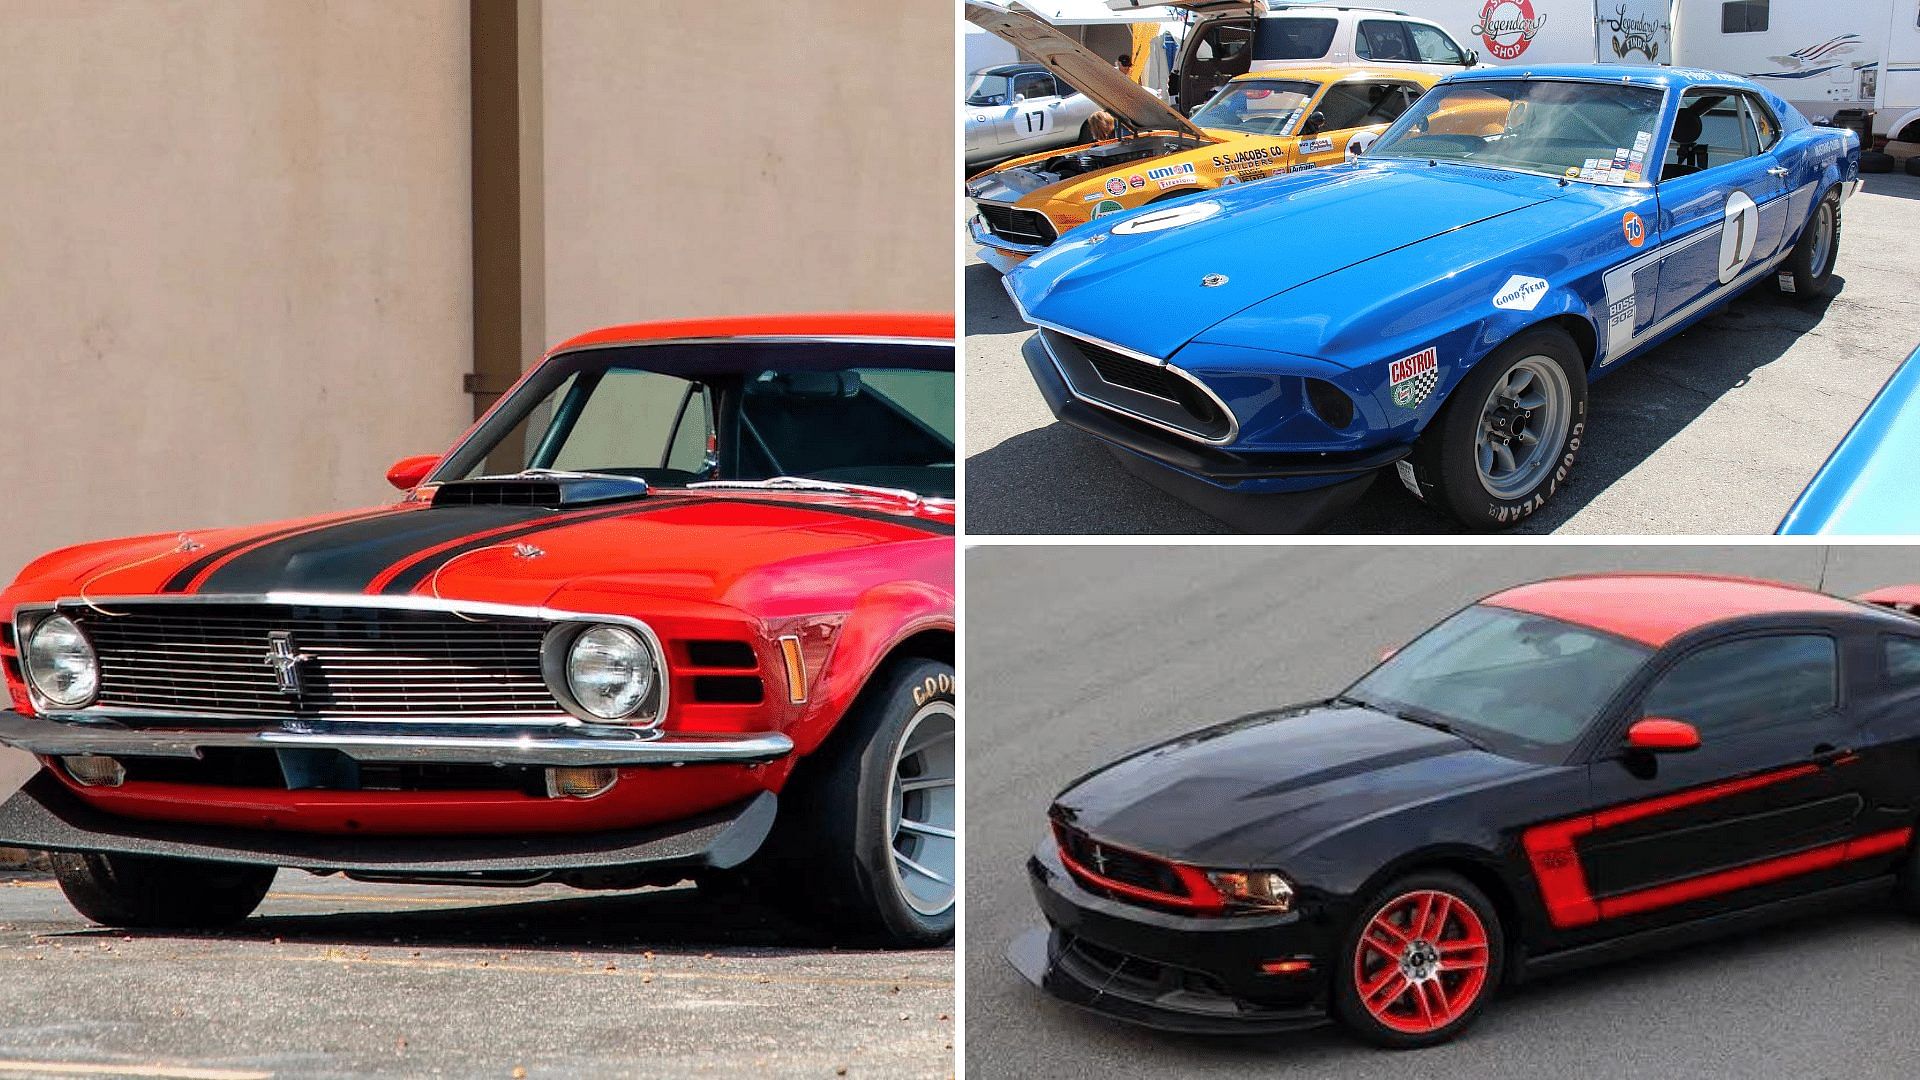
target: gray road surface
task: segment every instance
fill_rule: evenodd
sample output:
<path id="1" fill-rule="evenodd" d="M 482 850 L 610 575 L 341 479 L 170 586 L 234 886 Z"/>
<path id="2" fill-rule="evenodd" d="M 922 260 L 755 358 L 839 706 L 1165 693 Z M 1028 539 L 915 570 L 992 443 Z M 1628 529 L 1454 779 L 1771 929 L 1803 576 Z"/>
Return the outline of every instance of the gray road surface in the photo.
<path id="1" fill-rule="evenodd" d="M 1472 1077 L 1479 1080 L 1658 1076 L 1665 1080 L 1914 1076 L 1920 1008 L 1911 973 L 1920 969 L 1920 926 L 1872 906 L 1735 939 L 1529 984 L 1501 998 L 1463 1040 L 1434 1050 L 1396 1054 L 1367 1048 L 1328 1028 L 1289 1037 L 1208 1039 L 1170 1036 L 1122 1026 L 1053 1002 L 1026 984 L 1001 958 L 1008 940 L 1038 919 L 1021 864 L 1042 833 L 1045 806 L 1063 783 L 1129 749 L 1218 719 L 1335 692 L 1379 655 L 1457 607 L 1502 586 L 1560 573 L 1635 568 L 1749 573 L 1810 583 L 1818 582 L 1827 550 L 1815 547 L 1401 546 L 1328 547 L 973 547 L 968 551 L 967 1058 L 970 1080 L 1010 1077 Z M 1920 577 L 1920 548 L 1832 548 L 1825 584 L 1842 594 Z"/>
<path id="2" fill-rule="evenodd" d="M 1869 175 L 1865 190 L 1846 205 L 1836 295 L 1819 307 L 1800 307 L 1759 288 L 1593 387 L 1588 435 L 1573 483 L 1519 531 L 1603 534 L 1770 534 L 1805 483 L 1897 365 L 1920 341 L 1915 275 L 1920 269 L 1920 177 Z M 1018 348 L 1026 334 L 994 270 L 970 257 L 965 273 L 967 526 L 974 533 L 1198 534 L 1230 531 L 1226 525 L 1126 474 L 1092 439 L 1055 422 L 1031 382 Z M 1358 504 L 1325 527 L 1329 533 L 1426 533 L 1459 531 L 1454 522 L 1420 504 L 1391 480 L 1377 482 Z"/>

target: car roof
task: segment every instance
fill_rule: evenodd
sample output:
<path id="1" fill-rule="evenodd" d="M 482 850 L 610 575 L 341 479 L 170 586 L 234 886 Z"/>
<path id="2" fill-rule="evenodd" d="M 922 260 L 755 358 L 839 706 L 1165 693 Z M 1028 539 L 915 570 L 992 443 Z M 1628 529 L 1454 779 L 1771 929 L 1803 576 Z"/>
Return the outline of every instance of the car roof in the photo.
<path id="1" fill-rule="evenodd" d="M 1718 623 L 1750 616 L 1809 614 L 1869 614 L 1863 606 L 1807 588 L 1761 579 L 1696 574 L 1636 573 L 1586 575 L 1551 579 L 1508 589 L 1485 598 L 1482 603 L 1577 624 L 1659 648 L 1681 635 Z"/>
<path id="2" fill-rule="evenodd" d="M 1009 75 L 1049 71 L 1044 65 L 1028 62 L 995 65 L 980 69 L 970 74 L 974 75 Z"/>
<path id="3" fill-rule="evenodd" d="M 1232 82 L 1267 80 L 1297 80 L 1325 84 L 1364 78 L 1414 82 L 1429 87 L 1441 77 L 1427 72 L 1391 70 L 1363 65 L 1329 65 L 1317 67 L 1286 68 L 1244 73 L 1233 78 Z"/>
<path id="4" fill-rule="evenodd" d="M 730 316 L 614 325 L 580 334 L 552 348 L 550 355 L 581 348 L 646 342 L 722 338 L 863 338 L 953 341 L 956 328 L 951 314 L 850 312 L 840 313 Z"/>
<path id="5" fill-rule="evenodd" d="M 1701 69 L 1651 66 L 1590 64 L 1544 64 L 1468 70 L 1448 75 L 1443 81 L 1448 83 L 1525 78 L 1577 79 L 1611 83 L 1625 83 L 1675 89 L 1704 84 L 1737 86 L 1757 90 L 1758 85 L 1738 75 Z"/>

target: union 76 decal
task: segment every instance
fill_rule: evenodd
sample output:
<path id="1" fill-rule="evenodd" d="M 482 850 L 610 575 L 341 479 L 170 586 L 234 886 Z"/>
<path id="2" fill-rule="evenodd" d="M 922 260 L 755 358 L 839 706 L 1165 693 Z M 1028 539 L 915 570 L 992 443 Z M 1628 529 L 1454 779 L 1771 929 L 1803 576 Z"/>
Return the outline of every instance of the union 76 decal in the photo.
<path id="1" fill-rule="evenodd" d="M 1437 383 L 1437 347 L 1430 347 L 1422 351 L 1393 361 L 1390 366 L 1390 384 L 1394 406 L 1405 408 L 1415 408 L 1432 393 Z"/>

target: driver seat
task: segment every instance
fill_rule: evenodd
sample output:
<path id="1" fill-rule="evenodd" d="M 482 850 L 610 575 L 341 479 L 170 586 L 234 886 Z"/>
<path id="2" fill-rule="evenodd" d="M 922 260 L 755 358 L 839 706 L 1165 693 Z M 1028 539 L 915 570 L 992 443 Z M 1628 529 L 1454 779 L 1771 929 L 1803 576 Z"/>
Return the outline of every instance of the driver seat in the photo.
<path id="1" fill-rule="evenodd" d="M 1708 147 L 1699 141 L 1703 132 L 1703 121 L 1697 112 L 1681 111 L 1676 116 L 1671 137 L 1672 149 L 1672 159 L 1663 167 L 1662 179 L 1689 174 L 1706 168 L 1708 164 Z"/>

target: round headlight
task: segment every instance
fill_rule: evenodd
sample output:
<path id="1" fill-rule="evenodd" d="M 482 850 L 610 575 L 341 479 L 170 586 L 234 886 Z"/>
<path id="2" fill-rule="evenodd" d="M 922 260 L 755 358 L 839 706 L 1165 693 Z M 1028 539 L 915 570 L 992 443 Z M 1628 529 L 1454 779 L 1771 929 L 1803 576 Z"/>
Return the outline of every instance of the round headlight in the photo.
<path id="1" fill-rule="evenodd" d="M 61 707 L 79 707 L 90 703 L 96 695 L 99 684 L 99 668 L 95 651 L 79 627 L 68 617 L 56 615 L 37 624 L 30 633 L 25 652 L 25 669 L 34 689 L 50 702 Z"/>
<path id="2" fill-rule="evenodd" d="M 634 714 L 650 697 L 656 680 L 656 661 L 647 643 L 633 631 L 617 626 L 597 626 L 580 634 L 570 648 L 566 665 L 568 687 L 576 702 L 592 716 L 607 720 L 622 720 Z"/>

